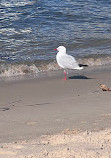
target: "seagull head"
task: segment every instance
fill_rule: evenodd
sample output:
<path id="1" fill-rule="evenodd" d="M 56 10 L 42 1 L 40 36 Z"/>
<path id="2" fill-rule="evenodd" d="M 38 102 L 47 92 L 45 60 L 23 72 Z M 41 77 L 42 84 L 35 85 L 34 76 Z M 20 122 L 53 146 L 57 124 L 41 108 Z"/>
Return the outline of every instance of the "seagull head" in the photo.
<path id="1" fill-rule="evenodd" d="M 60 46 L 55 50 L 58 50 L 60 53 L 65 54 L 66 54 L 66 48 L 64 46 Z"/>

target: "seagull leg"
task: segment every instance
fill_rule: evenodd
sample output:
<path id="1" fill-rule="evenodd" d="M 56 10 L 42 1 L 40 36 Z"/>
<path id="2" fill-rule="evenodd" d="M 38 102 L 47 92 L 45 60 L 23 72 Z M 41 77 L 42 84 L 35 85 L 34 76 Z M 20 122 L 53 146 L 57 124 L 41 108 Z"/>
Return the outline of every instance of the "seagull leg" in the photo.
<path id="1" fill-rule="evenodd" d="M 64 80 L 66 80 L 66 71 L 64 69 Z"/>

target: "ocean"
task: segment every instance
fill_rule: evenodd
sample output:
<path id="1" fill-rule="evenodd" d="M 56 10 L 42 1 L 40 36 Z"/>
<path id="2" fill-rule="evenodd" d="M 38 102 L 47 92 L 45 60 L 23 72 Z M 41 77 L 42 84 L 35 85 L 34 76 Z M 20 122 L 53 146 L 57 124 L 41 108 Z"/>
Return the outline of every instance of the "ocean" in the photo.
<path id="1" fill-rule="evenodd" d="M 111 1 L 109 0 L 59 0 L 0 0 L 0 77 L 19 76 L 27 74 L 36 74 L 40 72 L 54 70 L 58 70 L 59 68 L 56 62 L 56 53 L 54 49 L 63 44 L 67 49 L 67 53 L 75 57 L 79 64 L 86 64 L 90 67 L 98 65 L 100 66 L 107 65 L 111 65 Z"/>

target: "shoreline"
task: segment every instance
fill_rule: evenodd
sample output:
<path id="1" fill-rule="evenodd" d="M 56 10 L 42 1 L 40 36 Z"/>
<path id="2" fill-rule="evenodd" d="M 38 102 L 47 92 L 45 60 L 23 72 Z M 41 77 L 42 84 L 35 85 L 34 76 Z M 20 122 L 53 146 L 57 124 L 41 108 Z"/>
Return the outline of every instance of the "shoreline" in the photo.
<path id="1" fill-rule="evenodd" d="M 55 59 L 47 61 L 43 60 L 30 63 L 31 62 L 19 63 L 14 63 L 10 64 L 6 63 L 1 63 L 0 68 L 0 79 L 15 78 L 33 77 L 38 77 L 38 74 L 41 74 L 46 73 L 47 75 L 47 72 L 60 71 L 61 69 L 58 65 Z M 86 58 L 82 57 L 78 59 L 76 59 L 79 65 L 81 66 L 88 67 L 87 71 L 97 70 L 101 71 L 101 69 L 109 69 L 110 66 L 111 68 L 111 57 L 106 55 L 104 57 L 96 58 L 93 56 L 88 58 L 87 56 Z"/>
<path id="2" fill-rule="evenodd" d="M 8 76 L 0 77 L 0 81 L 1 85 L 3 83 L 19 82 L 19 81 L 21 82 L 31 80 L 52 79 L 56 78 L 57 79 L 62 78 L 64 76 L 63 69 L 59 68 L 61 69 L 56 70 L 42 71 L 39 72 L 35 74 L 32 73 L 31 75 L 31 73 L 22 75 L 12 76 Z M 79 75 L 77 76 L 81 75 L 80 76 L 84 75 L 100 73 L 105 73 L 106 71 L 106 73 L 111 71 L 111 65 L 100 65 L 96 66 L 93 66 L 89 67 L 85 66 L 83 70 L 68 70 L 68 75 L 67 73 L 68 78 L 66 79 L 71 79 L 69 78 L 75 76 Z"/>

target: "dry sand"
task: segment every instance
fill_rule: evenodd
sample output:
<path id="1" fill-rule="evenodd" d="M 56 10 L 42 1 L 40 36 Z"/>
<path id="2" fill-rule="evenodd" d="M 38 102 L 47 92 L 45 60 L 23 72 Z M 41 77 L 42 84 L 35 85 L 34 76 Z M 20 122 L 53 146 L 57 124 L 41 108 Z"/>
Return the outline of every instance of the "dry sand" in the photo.
<path id="1" fill-rule="evenodd" d="M 66 81 L 61 80 L 61 76 L 53 77 L 55 76 L 50 77 L 42 78 L 13 82 L 0 83 L 0 140 L 0 158 L 43 158 L 45 157 L 56 158 L 111 158 L 111 92 L 104 92 L 99 88 L 99 84 L 105 84 L 111 89 L 111 74 L 109 70 L 104 72 L 81 74 L 72 77 Z"/>
<path id="2" fill-rule="evenodd" d="M 68 130 L 64 130 L 61 134 L 51 135 L 45 135 L 40 137 L 40 138 L 32 140 L 33 141 L 20 141 L 13 143 L 7 143 L 1 144 L 0 154 L 0 158 L 9 158 L 7 157 L 14 158 L 110 158 L 111 156 L 111 129 L 98 132 L 90 132 L 88 131 L 84 132 L 80 132 L 76 130 L 72 130 L 66 129 Z"/>

